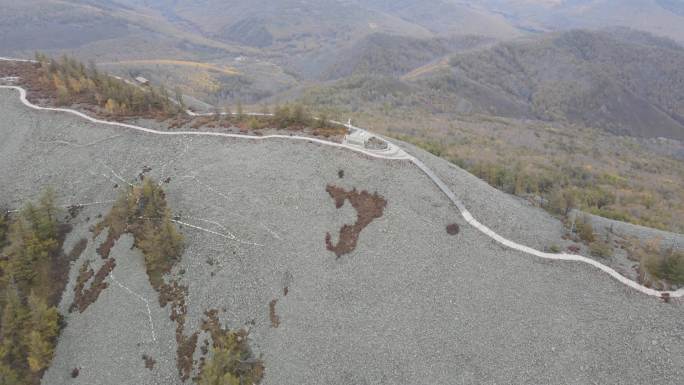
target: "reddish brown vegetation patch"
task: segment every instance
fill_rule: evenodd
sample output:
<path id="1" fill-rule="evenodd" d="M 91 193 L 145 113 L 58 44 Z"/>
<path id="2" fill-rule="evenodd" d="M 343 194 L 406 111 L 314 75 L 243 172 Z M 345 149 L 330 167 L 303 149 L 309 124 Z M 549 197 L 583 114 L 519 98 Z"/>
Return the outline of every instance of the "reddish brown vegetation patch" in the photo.
<path id="1" fill-rule="evenodd" d="M 74 300 L 69 309 L 70 313 L 77 309 L 81 314 L 86 310 L 88 306 L 95 302 L 103 290 L 108 287 L 108 284 L 104 281 L 117 264 L 113 258 L 108 258 L 96 274 L 92 269 L 88 269 L 88 262 L 84 263 L 81 268 L 79 274 L 76 287 L 74 288 L 75 294 Z M 85 289 L 85 285 L 94 275 L 94 277 L 89 289 Z"/>
<path id="2" fill-rule="evenodd" d="M 187 287 L 179 284 L 177 281 L 172 281 L 171 284 L 163 283 L 158 287 L 154 288 L 159 292 L 159 301 L 161 308 L 171 303 L 171 314 L 170 319 L 176 323 L 177 361 L 177 367 L 182 380 L 185 381 L 190 377 L 194 364 L 193 356 L 197 346 L 198 334 L 197 332 L 189 336 L 184 334 L 185 325 L 185 321 L 187 313 L 187 306 L 185 300 L 187 293 Z"/>
<path id="3" fill-rule="evenodd" d="M 458 224 L 454 223 L 447 225 L 446 230 L 449 235 L 455 235 L 459 234 L 460 230 L 460 228 Z"/>
<path id="4" fill-rule="evenodd" d="M 206 332 L 209 332 L 213 340 L 219 341 L 222 332 L 218 315 L 218 309 L 210 309 L 205 312 L 206 320 L 202 320 L 202 324 L 201 329 Z"/>
<path id="5" fill-rule="evenodd" d="M 280 318 L 276 313 L 276 309 L 277 299 L 274 299 L 270 301 L 269 306 L 269 315 L 271 323 L 272 328 L 276 328 L 279 326 L 280 322 Z"/>
<path id="6" fill-rule="evenodd" d="M 107 237 L 104 242 L 97 247 L 96 252 L 104 259 L 108 259 L 111 249 L 114 245 L 121 235 L 121 233 L 116 233 L 110 229 Z"/>
<path id="7" fill-rule="evenodd" d="M 4 61 L 0 61 L 0 77 L 20 77 L 20 84 L 27 90 L 27 94 L 32 100 L 37 99 L 43 99 L 56 100 L 56 90 L 51 87 L 46 86 L 43 82 L 40 81 L 42 75 L 41 73 L 39 64 L 35 63 Z"/>
<path id="8" fill-rule="evenodd" d="M 71 377 L 74 378 L 78 377 L 80 373 L 80 369 L 78 368 L 73 368 L 71 372 Z"/>
<path id="9" fill-rule="evenodd" d="M 145 366 L 146 368 L 151 370 L 153 369 L 155 364 L 156 364 L 156 360 L 155 360 L 151 357 L 145 354 L 142 357 L 143 361 L 144 359 Z"/>
<path id="10" fill-rule="evenodd" d="M 84 289 L 86 284 L 94 275 L 94 271 L 88 268 L 89 262 L 87 261 L 82 264 L 79 273 L 74 291 L 77 293 L 77 297 L 81 293 L 82 293 Z M 72 311 L 76 308 L 75 303 L 71 304 L 70 311 Z"/>
<path id="11" fill-rule="evenodd" d="M 327 249 L 334 252 L 338 258 L 353 251 L 356 247 L 359 235 L 363 229 L 367 226 L 374 220 L 382 216 L 387 203 L 385 199 L 377 193 L 371 194 L 364 190 L 359 193 L 356 189 L 347 191 L 342 188 L 332 185 L 328 185 L 326 190 L 335 201 L 336 208 L 341 208 L 344 204 L 345 200 L 349 200 L 357 213 L 357 219 L 354 225 L 343 225 L 340 231 L 339 242 L 333 246 L 331 234 L 327 232 L 325 240 Z"/>
<path id="12" fill-rule="evenodd" d="M 177 334 L 177 342 L 178 346 L 177 351 L 177 365 L 182 381 L 186 381 L 190 376 L 194 363 L 193 356 L 196 349 L 198 337 L 198 333 L 197 332 L 189 336 L 182 335 L 179 342 Z"/>

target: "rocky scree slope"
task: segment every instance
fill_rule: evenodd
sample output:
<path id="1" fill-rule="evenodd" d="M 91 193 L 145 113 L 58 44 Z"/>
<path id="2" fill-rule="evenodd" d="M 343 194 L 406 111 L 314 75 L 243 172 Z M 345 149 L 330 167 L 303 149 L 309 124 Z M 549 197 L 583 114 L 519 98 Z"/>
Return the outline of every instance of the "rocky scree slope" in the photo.
<path id="1" fill-rule="evenodd" d="M 108 211 L 120 188 L 144 172 L 157 180 L 168 180 L 164 187 L 173 215 L 189 225 L 180 226 L 188 246 L 171 274 L 188 287 L 186 327 L 198 329 L 207 309 L 217 309 L 221 322 L 231 328 L 248 327 L 251 346 L 267 367 L 262 384 L 371 383 L 375 382 L 498 383 L 587 383 L 677 383 L 684 373 L 681 304 L 659 302 L 628 289 L 587 265 L 545 261 L 503 248 L 462 221 L 459 213 L 418 169 L 406 162 L 376 160 L 342 149 L 286 140 L 253 141 L 228 138 L 159 136 L 89 123 L 67 114 L 29 110 L 19 102 L 14 91 L 1 90 L 0 99 L 2 143 L 0 147 L 0 181 L 0 197 L 12 208 L 36 194 L 36 186 L 53 185 L 64 205 L 104 202 L 84 207 L 66 243 L 67 248 L 84 236 L 90 244 L 73 267 L 61 306 L 65 310 L 71 302 L 79 265 L 86 259 L 98 260 L 95 249 L 102 239 L 93 240 L 89 228 Z M 119 262 L 106 279 L 110 284 L 85 312 L 69 314 L 52 367 L 46 372 L 42 383 L 181 384 L 175 365 L 176 342 L 168 308 L 160 308 L 145 273 L 140 252 L 131 248 L 131 238 L 122 237 L 110 250 Z M 355 249 L 339 258 L 326 248 L 326 232 L 336 245 L 345 225 L 354 225 L 360 214 L 350 199 L 338 208 L 328 191 L 329 184 L 348 191 L 376 193 L 387 203 L 381 214 L 361 230 Z M 450 236 L 444 228 L 456 222 L 462 231 Z M 143 354 L 157 361 L 152 370 L 147 369 Z M 471 195 L 487 186 L 471 183 Z M 80 375 L 70 378 L 76 366 Z"/>

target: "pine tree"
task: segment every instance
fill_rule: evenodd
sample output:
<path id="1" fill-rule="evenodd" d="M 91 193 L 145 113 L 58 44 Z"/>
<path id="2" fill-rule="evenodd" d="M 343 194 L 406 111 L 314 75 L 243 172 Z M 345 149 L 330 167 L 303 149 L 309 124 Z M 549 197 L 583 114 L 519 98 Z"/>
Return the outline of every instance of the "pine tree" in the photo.
<path id="1" fill-rule="evenodd" d="M 306 125 L 308 123 L 306 117 L 306 113 L 302 105 L 298 104 L 293 108 L 292 113 L 292 118 L 291 116 L 292 121 L 296 124 L 302 124 Z"/>
<path id="2" fill-rule="evenodd" d="M 252 130 L 256 130 L 260 128 L 259 120 L 256 117 L 252 116 L 248 121 L 248 127 Z"/>
<path id="3" fill-rule="evenodd" d="M 110 98 L 111 99 L 108 99 L 105 105 L 105 109 L 108 113 L 113 115 L 118 113 L 119 111 L 119 107 L 118 103 L 114 100 Z"/>
<path id="4" fill-rule="evenodd" d="M 56 206 L 56 195 L 54 189 L 50 188 L 47 188 L 39 200 L 38 213 L 38 218 L 34 225 L 39 236 L 43 240 L 50 238 L 57 238 L 57 218 L 58 210 Z"/>
<path id="5" fill-rule="evenodd" d="M 53 352 L 52 344 L 37 331 L 29 332 L 26 344 L 28 351 L 27 360 L 30 370 L 35 373 L 45 369 L 49 364 L 52 358 Z"/>
<path id="6" fill-rule="evenodd" d="M 0 320 L 0 362 L 9 366 L 17 370 L 23 366 L 24 354 L 24 345 L 21 339 L 23 329 L 29 318 L 29 314 L 28 310 L 21 302 L 17 288 L 12 284 L 6 291 L 7 299 Z"/>
<path id="7" fill-rule="evenodd" d="M 595 236 L 593 228 L 591 221 L 588 216 L 584 216 L 584 217 L 576 221 L 576 226 L 578 234 L 581 240 L 585 241 L 588 244 L 595 242 Z"/>
<path id="8" fill-rule="evenodd" d="M 237 101 L 236 110 L 236 115 L 238 120 L 241 121 L 244 117 L 244 113 L 242 104 L 241 100 L 239 100 Z"/>
<path id="9" fill-rule="evenodd" d="M 36 238 L 34 233 L 25 219 L 20 217 L 10 227 L 9 241 L 10 245 L 6 248 L 5 254 L 7 258 L 4 264 L 5 277 L 9 282 L 14 282 L 21 287 L 24 288 L 31 284 L 37 273 L 35 267 L 38 257 L 43 256 L 38 246 L 39 242 Z"/>
<path id="10" fill-rule="evenodd" d="M 290 124 L 290 110 L 288 106 L 276 106 L 274 114 L 274 122 L 279 128 L 283 129 L 287 128 Z"/>
<path id="11" fill-rule="evenodd" d="M 322 129 L 327 127 L 329 123 L 328 122 L 328 118 L 326 114 L 325 113 L 321 113 L 319 116 L 318 120 L 315 121 L 316 128 Z"/>
<path id="12" fill-rule="evenodd" d="M 165 213 L 166 206 L 165 197 L 162 189 L 150 178 L 145 178 L 143 181 L 139 199 L 139 203 L 143 210 L 142 212 L 142 216 L 159 222 Z"/>
<path id="13" fill-rule="evenodd" d="M 6 244 L 7 235 L 8 227 L 8 218 L 7 214 L 0 212 L 0 253 Z"/>
<path id="14" fill-rule="evenodd" d="M 186 109 L 185 104 L 183 99 L 183 95 L 181 89 L 178 87 L 176 87 L 175 90 L 175 95 L 176 101 L 181 109 L 181 110 L 185 110 Z"/>
<path id="15" fill-rule="evenodd" d="M 20 382 L 18 373 L 9 365 L 3 363 L 1 358 L 3 354 L 2 347 L 0 345 L 0 385 L 24 385 Z"/>
<path id="16" fill-rule="evenodd" d="M 47 305 L 46 301 L 38 296 L 32 291 L 28 299 L 29 312 L 31 328 L 39 333 L 44 340 L 51 340 L 58 336 L 59 330 L 60 315 L 56 308 L 57 307 Z"/>
<path id="17" fill-rule="evenodd" d="M 233 374 L 239 361 L 240 357 L 233 350 L 221 349 L 212 349 L 212 356 L 206 363 L 200 376 L 198 384 L 201 385 L 242 385 L 239 377 Z"/>

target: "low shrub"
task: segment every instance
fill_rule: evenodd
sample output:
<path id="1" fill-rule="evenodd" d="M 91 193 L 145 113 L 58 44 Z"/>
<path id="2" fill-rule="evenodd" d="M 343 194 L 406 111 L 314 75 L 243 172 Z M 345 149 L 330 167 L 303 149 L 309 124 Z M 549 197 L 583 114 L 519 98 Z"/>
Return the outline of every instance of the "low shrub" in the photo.
<path id="1" fill-rule="evenodd" d="M 658 253 L 653 252 L 645 258 L 643 264 L 648 272 L 654 277 L 671 284 L 680 285 L 684 284 L 684 251 L 673 251 L 673 249 L 667 249 Z"/>
<path id="2" fill-rule="evenodd" d="M 588 216 L 583 216 L 582 218 L 578 218 L 575 223 L 575 230 L 581 240 L 588 244 L 592 244 L 595 240 L 595 236 L 593 228 L 591 221 Z"/>
<path id="3" fill-rule="evenodd" d="M 590 255 L 594 256 L 604 258 L 612 257 L 614 253 L 611 245 L 607 242 L 600 240 L 592 242 L 589 246 Z"/>

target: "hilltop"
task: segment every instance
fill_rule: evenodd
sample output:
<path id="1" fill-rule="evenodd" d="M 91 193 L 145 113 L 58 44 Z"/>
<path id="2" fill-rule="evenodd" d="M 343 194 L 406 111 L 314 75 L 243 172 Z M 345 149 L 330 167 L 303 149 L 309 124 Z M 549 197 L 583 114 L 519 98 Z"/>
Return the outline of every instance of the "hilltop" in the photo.
<path id="1" fill-rule="evenodd" d="M 15 209 L 38 197 L 38 186 L 54 186 L 56 207 L 70 207 L 56 218 L 71 226 L 62 246 L 73 258 L 64 292 L 56 307 L 66 322 L 54 348 L 54 356 L 42 383 L 93 383 L 101 380 L 104 372 L 112 383 L 184 384 L 209 375 L 201 368 L 216 368 L 263 384 L 372 382 L 382 380 L 447 382 L 456 378 L 481 382 L 530 382 L 565 383 L 568 377 L 609 381 L 618 377 L 622 383 L 641 383 L 655 377 L 673 385 L 680 378 L 681 356 L 676 338 L 680 302 L 674 298 L 668 305 L 632 290 L 589 265 L 564 262 L 539 263 L 538 258 L 503 247 L 465 221 L 458 210 L 418 167 L 404 160 L 383 160 L 318 142 L 272 139 L 260 141 L 214 136 L 162 135 L 89 122 L 72 114 L 30 110 L 18 101 L 15 90 L 0 90 L 0 109 L 3 115 L 0 177 L 13 183 L 0 185 L 2 204 Z M 566 231 L 558 220 L 497 190 L 426 152 L 407 146 L 448 184 L 482 222 L 511 239 L 539 248 L 558 242 L 562 247 L 581 244 L 560 239 Z M 235 345 L 243 365 L 220 367 L 222 350 Z M 172 244 L 145 234 L 148 221 L 168 233 Z M 407 348 L 433 358 L 428 362 L 398 353 Z M 550 365 L 568 354 L 578 360 L 576 365 Z M 500 359 L 483 369 L 480 363 L 492 355 Z M 154 254 L 160 244 L 176 252 Z M 433 371 L 434 362 L 444 362 L 444 370 Z M 605 323 L 591 322 L 597 313 Z M 181 235 L 182 248 L 173 247 Z"/>

